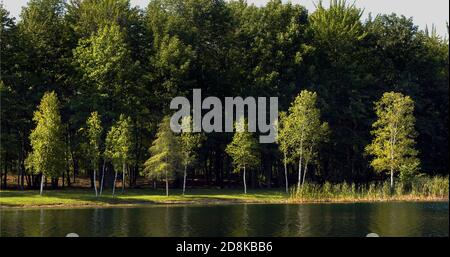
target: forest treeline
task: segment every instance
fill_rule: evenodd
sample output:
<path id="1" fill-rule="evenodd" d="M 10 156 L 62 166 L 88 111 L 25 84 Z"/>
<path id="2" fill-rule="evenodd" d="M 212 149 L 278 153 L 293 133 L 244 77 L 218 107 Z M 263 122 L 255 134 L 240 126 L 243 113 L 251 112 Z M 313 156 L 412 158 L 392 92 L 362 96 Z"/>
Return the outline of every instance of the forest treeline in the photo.
<path id="1" fill-rule="evenodd" d="M 419 159 L 415 168 L 428 175 L 448 174 L 448 112 L 449 108 L 448 41 L 433 30 L 419 30 L 412 19 L 394 14 L 371 16 L 363 22 L 361 10 L 343 1 L 332 1 L 330 6 L 319 5 L 311 14 L 303 6 L 274 0 L 261 7 L 249 5 L 244 1 L 196 0 L 151 0 L 145 9 L 131 7 L 128 0 L 30 0 L 17 21 L 1 5 L 0 9 L 1 23 L 1 187 L 7 187 L 7 177 L 16 177 L 16 188 L 38 188 L 41 181 L 33 157 L 47 120 L 61 128 L 47 133 L 59 137 L 51 151 L 62 153 L 64 157 L 51 179 L 53 186 L 70 186 L 77 177 L 89 178 L 97 193 L 97 184 L 112 185 L 115 180 L 125 180 L 128 187 L 139 187 L 137 181 L 149 171 L 168 168 L 151 158 L 163 153 L 173 154 L 169 148 L 154 147 L 159 141 L 172 143 L 164 128 L 164 117 L 171 114 L 168 103 L 176 96 L 191 97 L 193 87 L 201 89 L 203 97 L 250 96 L 279 97 L 279 109 L 293 120 L 303 103 L 312 105 L 317 112 L 316 127 L 319 137 L 314 137 L 314 153 L 300 170 L 298 157 L 288 161 L 283 149 L 299 149 L 288 144 L 259 144 L 257 149 L 248 134 L 208 133 L 199 138 L 183 138 L 196 141 L 197 148 L 183 151 L 195 151 L 195 158 L 185 160 L 180 173 L 187 173 L 190 186 L 207 186 L 230 187 L 242 181 L 242 175 L 233 172 L 243 159 L 252 165 L 241 166 L 251 170 L 247 178 L 252 187 L 283 187 L 287 181 L 290 185 L 301 182 L 299 171 L 304 170 L 308 180 L 320 183 L 350 182 L 360 184 L 389 178 L 389 173 L 374 172 L 385 164 L 373 162 L 378 150 L 374 137 L 386 136 L 379 121 L 383 103 L 399 103 L 394 99 L 403 99 L 406 121 L 413 141 L 405 140 L 410 155 Z M 108 143 L 121 149 L 127 148 L 126 165 L 122 165 L 120 151 L 107 148 Z M 175 176 L 171 183 L 180 187 L 186 184 L 186 176 Z M 60 119 L 50 112 L 55 105 L 59 111 Z M 289 140 L 298 129 L 284 135 Z M 246 149 L 253 153 L 249 156 L 241 153 Z M 125 126 L 127 134 L 120 133 Z M 294 122 L 291 127 L 302 123 Z"/>

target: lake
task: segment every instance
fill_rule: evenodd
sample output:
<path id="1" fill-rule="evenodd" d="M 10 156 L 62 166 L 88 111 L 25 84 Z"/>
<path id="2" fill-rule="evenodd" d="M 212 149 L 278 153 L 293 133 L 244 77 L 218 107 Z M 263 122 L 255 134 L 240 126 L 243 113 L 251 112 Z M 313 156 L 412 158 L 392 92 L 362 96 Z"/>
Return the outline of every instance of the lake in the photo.
<path id="1" fill-rule="evenodd" d="M 420 203 L 416 202 L 387 202 L 381 203 L 323 204 L 244 204 L 210 205 L 156 205 L 141 207 L 58 209 L 43 208 L 39 209 L 1 209 L 0 236 L 64 236 L 68 233 L 74 232 L 83 237 L 96 236 L 255 236 L 352 236 L 361 237 L 373 232 L 383 236 L 449 236 L 449 202 Z"/>

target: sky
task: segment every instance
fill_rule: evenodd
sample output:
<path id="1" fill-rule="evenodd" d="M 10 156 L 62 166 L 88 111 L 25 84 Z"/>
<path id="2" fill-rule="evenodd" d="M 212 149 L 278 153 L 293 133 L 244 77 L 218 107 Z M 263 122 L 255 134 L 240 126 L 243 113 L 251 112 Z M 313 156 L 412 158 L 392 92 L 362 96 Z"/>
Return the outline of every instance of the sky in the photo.
<path id="1" fill-rule="evenodd" d="M 414 23 L 423 29 L 427 26 L 430 27 L 434 24 L 439 35 L 448 37 L 448 33 L 446 23 L 449 19 L 449 0 L 354 0 L 356 6 L 365 10 L 364 13 L 363 19 L 367 18 L 367 17 L 370 12 L 374 16 L 377 14 L 387 14 L 394 13 L 408 17 L 413 17 Z M 18 18 L 22 7 L 25 6 L 28 0 L 0 0 L 3 2 L 4 6 L 10 13 L 14 17 Z M 318 0 L 291 0 L 292 3 L 300 4 L 306 7 L 310 12 L 314 11 L 314 4 Z M 149 0 L 130 0 L 132 5 L 137 5 L 143 8 L 147 6 Z M 248 3 L 252 3 L 258 6 L 264 5 L 269 0 L 247 0 Z M 330 0 L 324 0 L 325 5 L 328 5 Z M 283 0 L 283 2 L 287 2 L 287 0 Z"/>

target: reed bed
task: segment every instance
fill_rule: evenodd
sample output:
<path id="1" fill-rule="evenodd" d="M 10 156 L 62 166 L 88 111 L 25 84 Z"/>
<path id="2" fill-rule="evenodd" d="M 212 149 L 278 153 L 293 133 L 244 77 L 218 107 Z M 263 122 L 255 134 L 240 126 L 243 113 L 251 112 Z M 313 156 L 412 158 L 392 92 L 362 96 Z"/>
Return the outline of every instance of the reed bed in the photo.
<path id="1" fill-rule="evenodd" d="M 298 188 L 296 187 L 290 189 L 290 194 L 289 201 L 294 202 L 345 202 L 368 201 L 410 200 L 449 200 L 449 176 L 436 176 L 434 177 L 419 177 L 409 182 L 399 182 L 395 183 L 392 189 L 389 181 L 379 182 L 374 182 L 367 184 L 357 185 L 353 183 L 345 183 L 334 184 L 327 182 L 321 185 L 312 183 L 306 183 Z"/>

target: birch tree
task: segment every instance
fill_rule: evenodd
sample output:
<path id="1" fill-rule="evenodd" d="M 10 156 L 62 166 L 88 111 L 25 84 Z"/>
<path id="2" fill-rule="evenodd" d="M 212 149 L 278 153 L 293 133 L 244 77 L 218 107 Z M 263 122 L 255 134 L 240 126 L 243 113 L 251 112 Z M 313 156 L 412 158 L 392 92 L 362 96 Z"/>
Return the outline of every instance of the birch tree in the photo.
<path id="1" fill-rule="evenodd" d="M 192 132 L 191 126 L 193 125 L 192 118 L 189 116 L 183 118 L 182 123 L 182 132 L 180 136 L 181 150 L 182 158 L 182 162 L 184 166 L 183 187 L 183 196 L 185 193 L 187 174 L 187 170 L 188 166 L 192 164 L 196 159 L 196 150 L 200 147 L 202 139 L 202 134 Z"/>
<path id="2" fill-rule="evenodd" d="M 308 169 L 308 165 L 312 163 L 317 161 L 319 146 L 320 143 L 328 140 L 329 132 L 329 128 L 328 123 L 325 122 L 321 123 L 319 119 L 314 118 L 311 124 L 309 124 L 313 126 L 314 130 L 313 132 L 307 140 L 305 140 L 305 152 L 304 156 L 305 162 L 303 174 L 302 185 L 306 182 L 306 176 Z"/>
<path id="3" fill-rule="evenodd" d="M 414 103 L 411 98 L 400 93 L 392 92 L 386 92 L 379 101 L 375 103 L 375 111 L 378 119 L 372 125 L 373 129 L 371 133 L 374 137 L 371 143 L 366 146 L 366 152 L 374 157 L 370 164 L 377 172 L 390 171 L 390 183 L 392 189 L 394 185 L 394 173 L 399 171 L 401 166 L 406 165 L 418 166 L 420 162 L 417 156 L 418 152 L 415 148 L 417 132 L 415 130 L 415 119 L 413 114 L 414 110 Z"/>
<path id="4" fill-rule="evenodd" d="M 49 177 L 53 178 L 58 177 L 65 170 L 65 152 L 63 136 L 63 128 L 59 111 L 59 102 L 55 92 L 46 92 L 42 98 L 40 104 L 34 114 L 33 120 L 36 124 L 30 135 L 30 139 L 32 150 L 26 161 L 27 167 L 37 174 L 41 174 L 40 194 L 42 196 L 45 177 Z"/>
<path id="5" fill-rule="evenodd" d="M 317 106 L 317 93 L 306 90 L 302 90 L 298 96 L 297 96 L 289 109 L 289 113 L 287 120 L 286 133 L 285 137 L 291 142 L 286 147 L 291 149 L 293 157 L 292 158 L 298 159 L 298 176 L 297 187 L 300 187 L 302 183 L 302 171 L 303 173 L 303 181 L 305 180 L 308 163 L 313 159 L 316 154 L 318 144 L 324 140 L 327 133 L 328 124 L 320 122 L 320 111 Z"/>
<path id="6" fill-rule="evenodd" d="M 247 194 L 246 177 L 246 168 L 250 168 L 258 166 L 260 162 L 259 149 L 258 143 L 254 136 L 249 132 L 247 130 L 246 120 L 242 119 L 236 123 L 236 131 L 234 135 L 231 143 L 227 145 L 226 149 L 226 153 L 232 158 L 232 162 L 234 167 L 234 172 L 239 173 L 243 168 L 243 175 L 244 193 Z"/>
<path id="7" fill-rule="evenodd" d="M 279 147 L 279 149 L 283 156 L 284 169 L 285 179 L 285 189 L 287 194 L 288 192 L 288 181 L 287 166 L 290 160 L 289 157 L 289 152 L 291 148 L 289 144 L 291 142 L 289 137 L 291 133 L 289 130 L 290 126 L 287 114 L 286 112 L 280 112 L 279 116 L 279 120 L 277 124 L 277 143 Z"/>
<path id="8" fill-rule="evenodd" d="M 122 192 L 124 192 L 125 184 L 125 176 L 127 168 L 127 165 L 130 159 L 132 146 L 131 121 L 130 117 L 126 118 L 125 115 L 121 114 L 119 119 L 112 127 L 108 133 L 106 139 L 106 144 L 105 157 L 109 159 L 112 163 L 114 167 L 115 173 L 113 186 L 113 190 L 112 194 L 115 195 L 115 190 L 118 173 L 119 170 L 122 169 Z"/>
<path id="9" fill-rule="evenodd" d="M 86 122 L 86 126 L 87 126 L 86 130 L 88 142 L 87 147 L 87 156 L 90 161 L 93 172 L 94 185 L 95 195 L 98 196 L 98 193 L 96 179 L 96 171 L 99 166 L 99 162 L 101 155 L 100 147 L 101 143 L 101 137 L 103 129 L 101 125 L 100 115 L 96 112 L 92 112 L 88 118 Z"/>

